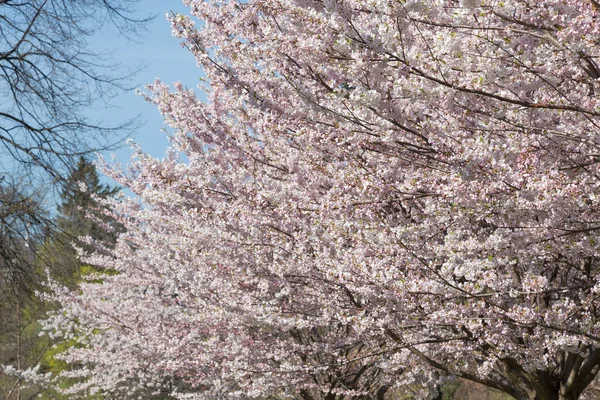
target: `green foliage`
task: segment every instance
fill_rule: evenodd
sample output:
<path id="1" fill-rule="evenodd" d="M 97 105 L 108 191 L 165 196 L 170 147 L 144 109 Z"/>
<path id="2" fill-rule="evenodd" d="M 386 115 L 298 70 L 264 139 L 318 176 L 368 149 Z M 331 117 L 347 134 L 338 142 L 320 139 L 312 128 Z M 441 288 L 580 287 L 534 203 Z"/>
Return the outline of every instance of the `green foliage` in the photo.
<path id="1" fill-rule="evenodd" d="M 70 339 L 72 340 L 67 340 L 57 343 L 48 349 L 44 352 L 41 360 L 44 367 L 45 372 L 51 372 L 55 374 L 68 369 L 68 364 L 62 360 L 55 358 L 55 356 L 76 345 L 77 341 L 74 339 Z"/>
<path id="2" fill-rule="evenodd" d="M 460 381 L 458 380 L 453 380 L 455 381 L 448 382 L 442 385 L 441 388 L 442 396 L 442 400 L 454 400 L 453 396 L 456 391 L 460 385 Z"/>
<path id="3" fill-rule="evenodd" d="M 119 225 L 104 213 L 104 210 L 97 200 L 113 196 L 119 192 L 119 188 L 101 184 L 97 171 L 93 163 L 81 157 L 76 167 L 72 171 L 61 193 L 61 199 L 57 209 L 59 213 L 55 219 L 58 232 L 47 243 L 43 250 L 44 256 L 54 268 L 54 279 L 68 286 L 74 287 L 80 282 L 82 277 L 89 273 L 90 266 L 84 266 L 78 259 L 73 244 L 85 251 L 89 250 L 87 245 L 78 240 L 83 236 L 88 236 L 96 240 L 109 244 L 115 241 L 115 232 L 121 231 Z M 104 227 L 109 225 L 112 229 L 108 231 Z"/>
<path id="4" fill-rule="evenodd" d="M 113 269 L 101 269 L 97 267 L 89 265 L 82 265 L 80 268 L 80 275 L 82 278 L 85 277 L 92 275 L 99 274 L 103 275 L 112 276 L 118 274 L 118 271 L 117 271 Z"/>
<path id="5" fill-rule="evenodd" d="M 98 212 L 99 205 L 97 201 L 94 197 L 105 198 L 113 196 L 119 192 L 120 188 L 102 184 L 101 185 L 97 171 L 93 163 L 81 157 L 76 168 L 71 173 L 67 180 L 66 184 L 61 192 L 61 202 L 58 207 L 59 214 L 57 218 L 57 224 L 62 231 L 74 238 L 84 235 L 88 235 L 96 239 L 103 240 L 112 239 L 112 235 L 108 234 L 105 230 L 87 216 L 87 213 L 91 213 L 107 222 Z"/>

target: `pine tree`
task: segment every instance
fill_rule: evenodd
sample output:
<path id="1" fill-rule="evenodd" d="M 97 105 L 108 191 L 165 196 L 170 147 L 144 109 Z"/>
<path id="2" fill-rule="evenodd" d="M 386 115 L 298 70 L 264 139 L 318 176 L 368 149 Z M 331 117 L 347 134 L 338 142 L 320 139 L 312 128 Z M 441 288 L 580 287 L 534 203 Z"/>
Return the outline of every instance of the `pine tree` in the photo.
<path id="1" fill-rule="evenodd" d="M 116 195 L 120 189 L 109 185 L 101 184 L 96 168 L 93 163 L 83 157 L 80 157 L 77 167 L 73 170 L 68 178 L 65 186 L 61 192 L 61 202 L 58 207 L 59 215 L 57 218 L 57 226 L 64 232 L 76 238 L 80 236 L 87 235 L 91 236 L 96 239 L 108 239 L 110 236 L 91 219 L 86 215 L 89 213 L 97 214 L 97 210 L 99 205 L 95 197 L 105 198 Z"/>
<path id="2" fill-rule="evenodd" d="M 109 243 L 115 240 L 114 233 L 108 232 L 99 221 L 115 226 L 115 222 L 102 213 L 102 209 L 97 198 L 105 198 L 113 196 L 119 192 L 120 188 L 101 183 L 95 165 L 84 157 L 80 157 L 77 165 L 68 177 L 65 185 L 60 194 L 61 201 L 57 208 L 58 212 L 56 219 L 56 224 L 58 231 L 51 246 L 52 262 L 60 280 L 67 284 L 76 282 L 80 276 L 82 264 L 78 261 L 74 245 L 87 250 L 86 245 L 79 239 L 87 235 L 95 240 Z"/>

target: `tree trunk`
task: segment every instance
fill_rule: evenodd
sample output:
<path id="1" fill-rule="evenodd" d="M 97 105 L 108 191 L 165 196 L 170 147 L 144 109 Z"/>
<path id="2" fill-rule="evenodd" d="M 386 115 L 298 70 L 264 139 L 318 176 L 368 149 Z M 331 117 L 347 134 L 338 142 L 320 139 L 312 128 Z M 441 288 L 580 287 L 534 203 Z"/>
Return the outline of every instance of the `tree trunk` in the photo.
<path id="1" fill-rule="evenodd" d="M 564 395 L 559 392 L 558 396 L 558 400 L 577 400 L 579 396 L 575 396 L 571 394 L 566 394 Z"/>
<path id="2" fill-rule="evenodd" d="M 431 377 L 430 381 L 427 383 L 428 395 L 427 400 L 442 400 L 442 393 L 441 388 L 439 382 L 439 374 L 436 372 L 434 372 Z"/>
<path id="3" fill-rule="evenodd" d="M 17 366 L 17 371 L 21 371 L 22 366 L 21 357 L 21 310 L 20 302 L 21 301 L 17 300 L 16 314 L 17 320 L 17 335 L 16 339 L 17 343 L 17 352 L 16 356 Z M 21 378 L 18 378 L 16 390 L 16 400 L 21 400 Z"/>

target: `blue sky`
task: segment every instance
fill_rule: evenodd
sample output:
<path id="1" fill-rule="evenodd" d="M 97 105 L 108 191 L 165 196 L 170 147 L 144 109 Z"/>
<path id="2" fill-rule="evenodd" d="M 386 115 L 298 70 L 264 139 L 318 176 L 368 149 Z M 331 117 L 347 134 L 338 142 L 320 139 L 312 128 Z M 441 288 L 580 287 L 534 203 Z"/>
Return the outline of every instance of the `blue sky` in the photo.
<path id="1" fill-rule="evenodd" d="M 114 30 L 107 30 L 96 35 L 89 43 L 93 50 L 112 51 L 115 61 L 121 64 L 123 72 L 135 69 L 143 63 L 144 69 L 133 77 L 132 85 L 141 88 L 159 78 L 165 83 L 170 85 L 178 80 L 188 87 L 196 87 L 203 72 L 197 67 L 193 56 L 185 49 L 180 46 L 180 41 L 172 37 L 170 26 L 165 16 L 168 11 L 187 14 L 187 9 L 180 0 L 142 0 L 139 4 L 139 16 L 158 15 L 147 27 L 147 31 L 133 42 L 122 36 Z M 90 116 L 94 119 L 101 119 L 105 125 L 114 126 L 138 115 L 142 124 L 131 139 L 139 143 L 143 150 L 153 156 L 162 158 L 169 143 L 165 134 L 161 130 L 166 126 L 156 107 L 148 103 L 133 91 L 122 94 L 111 100 L 112 108 L 90 111 Z M 114 153 L 116 162 L 127 164 L 132 150 L 125 146 Z"/>

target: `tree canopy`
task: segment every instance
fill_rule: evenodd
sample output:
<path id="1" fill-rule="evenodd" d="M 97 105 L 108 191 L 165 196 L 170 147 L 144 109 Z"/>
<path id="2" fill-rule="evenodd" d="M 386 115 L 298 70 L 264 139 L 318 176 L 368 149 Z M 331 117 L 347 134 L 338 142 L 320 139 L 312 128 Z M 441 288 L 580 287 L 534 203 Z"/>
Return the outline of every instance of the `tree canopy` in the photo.
<path id="1" fill-rule="evenodd" d="M 599 76 L 600 9 L 594 0 L 402 0 L 259 0 L 247 1 L 187 0 L 192 15 L 205 23 L 198 27 L 190 16 L 172 15 L 173 29 L 207 73 L 208 102 L 199 101 L 193 90 L 154 82 L 151 96 L 173 130 L 173 148 L 162 161 L 138 152 L 128 174 L 113 170 L 112 175 L 144 200 L 113 205 L 126 229 L 112 249 L 101 249 L 86 261 L 119 272 L 97 277 L 74 292 L 56 290 L 65 308 L 47 322 L 47 328 L 83 342 L 62 355 L 64 359 L 87 367 L 70 373 L 87 378 L 70 391 L 95 390 L 119 397 L 149 388 L 182 399 L 271 397 L 313 399 L 382 398 L 387 388 L 452 375 L 496 388 L 520 400 L 577 400 L 600 369 L 599 260 L 600 201 Z"/>
<path id="2" fill-rule="evenodd" d="M 106 50 L 89 47 L 88 40 L 101 29 L 111 27 L 133 38 L 148 19 L 135 17 L 134 7 L 140 0 L 20 0 L 16 1 L 0 1 L 0 95 L 0 153 L 3 157 L 0 173 L 14 175 L 14 169 L 22 170 L 22 175 L 32 180 L 61 181 L 80 156 L 113 147 L 122 140 L 122 133 L 133 125 L 131 120 L 110 126 L 89 118 L 84 111 L 91 106 L 98 106 L 126 88 L 131 88 L 133 71 L 121 70 Z"/>
<path id="3" fill-rule="evenodd" d="M 79 236 L 89 235 L 95 239 L 100 240 L 107 240 L 106 230 L 95 221 L 87 216 L 87 214 L 99 214 L 101 206 L 99 205 L 101 199 L 114 196 L 119 192 L 119 188 L 100 183 L 100 179 L 95 165 L 81 156 L 77 165 L 67 178 L 64 186 L 60 194 L 61 199 L 58 209 L 57 224 L 60 229 L 75 239 Z M 97 218 L 102 218 L 101 215 L 96 215 Z"/>

